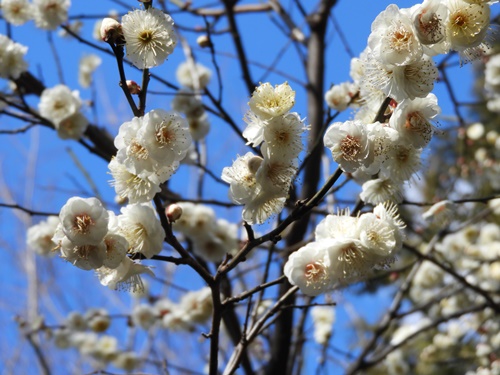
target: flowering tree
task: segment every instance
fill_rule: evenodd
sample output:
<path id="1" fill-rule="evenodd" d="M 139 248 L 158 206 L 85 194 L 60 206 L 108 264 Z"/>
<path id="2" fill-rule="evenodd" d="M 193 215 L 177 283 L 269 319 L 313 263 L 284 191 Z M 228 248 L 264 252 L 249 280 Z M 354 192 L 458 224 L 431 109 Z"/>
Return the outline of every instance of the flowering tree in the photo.
<path id="1" fill-rule="evenodd" d="M 23 311 L 14 308 L 24 361 L 5 357 L 7 371 L 53 373 L 129 373 L 145 372 L 231 374 L 368 373 L 373 374 L 441 373 L 496 374 L 500 372 L 499 296 L 500 266 L 499 134 L 496 129 L 500 107 L 500 54 L 494 38 L 494 0 L 427 0 L 404 7 L 391 3 L 370 21 L 371 27 L 358 52 L 352 54 L 349 38 L 335 16 L 342 3 L 335 0 L 246 2 L 227 0 L 203 4 L 142 0 L 134 5 L 115 0 L 106 5 L 120 8 L 106 15 L 72 9 L 68 0 L 1 0 L 5 34 L 0 36 L 0 76 L 7 81 L 0 95 L 2 139 L 24 139 L 32 133 L 29 156 L 43 139 L 57 150 L 57 157 L 37 168 L 35 158 L 27 156 L 28 174 L 24 198 L 10 181 L 4 181 L 1 206 L 24 227 L 23 246 L 11 256 L 22 261 L 19 270 L 27 279 Z M 70 192 L 58 177 L 46 190 L 37 183 L 36 168 L 55 175 L 66 169 L 82 173 Z M 53 64 L 45 56 L 33 65 L 29 32 L 45 36 Z M 328 53 L 340 58 L 342 48 L 350 79 L 334 83 Z M 78 63 L 78 79 L 65 80 L 73 58 L 64 46 L 74 43 L 87 52 Z M 473 76 L 475 101 L 461 99 L 454 81 Z M 273 43 L 272 53 L 262 52 L 257 63 L 250 54 Z M 67 146 L 72 165 L 59 156 Z M 351 1 L 346 14 L 357 14 Z"/>

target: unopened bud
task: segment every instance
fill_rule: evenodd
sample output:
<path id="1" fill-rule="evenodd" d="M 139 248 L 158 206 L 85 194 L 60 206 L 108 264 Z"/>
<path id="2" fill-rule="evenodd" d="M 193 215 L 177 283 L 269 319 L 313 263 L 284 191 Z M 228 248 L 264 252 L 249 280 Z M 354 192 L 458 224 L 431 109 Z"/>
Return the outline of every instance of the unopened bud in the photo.
<path id="1" fill-rule="evenodd" d="M 250 158 L 247 163 L 249 171 L 253 174 L 254 174 L 257 172 L 261 165 L 262 164 L 263 158 L 262 158 L 258 156 L 253 156 L 255 157 Z"/>
<path id="2" fill-rule="evenodd" d="M 122 34 L 121 25 L 119 22 L 112 18 L 104 18 L 101 23 L 100 34 L 103 41 L 110 43 L 115 43 L 117 40 L 122 38 Z"/>
<path id="3" fill-rule="evenodd" d="M 211 41 L 209 37 L 206 35 L 202 35 L 197 38 L 197 43 L 201 48 L 205 48 L 210 46 L 211 45 Z"/>
<path id="4" fill-rule="evenodd" d="M 130 94 L 135 95 L 139 94 L 141 92 L 141 88 L 140 87 L 135 81 L 131 80 L 127 80 L 126 82 L 128 90 L 129 90 Z"/>
<path id="5" fill-rule="evenodd" d="M 172 223 L 179 219 L 182 215 L 183 211 L 181 207 L 177 204 L 171 204 L 166 208 L 165 212 L 168 219 L 170 223 Z"/>

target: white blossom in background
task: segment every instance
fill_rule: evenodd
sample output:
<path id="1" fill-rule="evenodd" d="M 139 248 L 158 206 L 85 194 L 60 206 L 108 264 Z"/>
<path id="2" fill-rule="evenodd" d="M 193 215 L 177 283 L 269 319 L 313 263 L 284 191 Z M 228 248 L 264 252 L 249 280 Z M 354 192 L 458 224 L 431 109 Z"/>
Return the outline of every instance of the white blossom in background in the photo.
<path id="1" fill-rule="evenodd" d="M 183 88 L 178 90 L 174 98 L 171 103 L 172 109 L 177 112 L 184 113 L 188 117 L 197 117 L 202 116 L 205 112 L 202 101 L 199 96 L 194 93 L 195 92 L 188 88 Z"/>
<path id="2" fill-rule="evenodd" d="M 34 17 L 35 25 L 41 29 L 50 30 L 54 30 L 62 24 L 66 22 L 68 17 L 68 10 L 71 4 L 70 0 L 34 0 L 33 3 L 34 13 Z"/>
<path id="3" fill-rule="evenodd" d="M 199 290 L 187 292 L 181 298 L 177 307 L 182 311 L 183 319 L 190 324 L 196 324 L 205 323 L 212 315 L 213 306 L 212 299 L 212 292 L 209 287 L 205 287 Z"/>
<path id="4" fill-rule="evenodd" d="M 47 88 L 42 92 L 38 106 L 41 116 L 55 123 L 57 123 L 75 114 L 81 109 L 82 103 L 78 91 L 72 91 L 65 85 L 60 84 L 51 88 Z"/>
<path id="5" fill-rule="evenodd" d="M 89 123 L 87 119 L 84 115 L 79 112 L 77 112 L 65 118 L 58 122 L 54 123 L 59 138 L 64 139 L 72 139 L 77 140 L 81 138 L 84 134 L 88 127 Z"/>
<path id="6" fill-rule="evenodd" d="M 208 116 L 205 112 L 202 116 L 196 117 L 188 117 L 186 118 L 193 141 L 198 141 L 204 139 L 210 130 L 210 124 Z"/>
<path id="7" fill-rule="evenodd" d="M 161 65 L 173 51 L 177 41 L 174 28 L 174 23 L 171 16 L 156 8 L 150 8 L 146 10 L 135 10 L 127 14 L 122 17 L 122 28 L 126 49 L 126 56 L 134 65 L 140 69 L 147 69 Z"/>
<path id="8" fill-rule="evenodd" d="M 27 0 L 2 0 L 0 3 L 2 14 L 6 21 L 16 26 L 21 25 L 32 19 L 33 15 L 33 11 L 32 4 Z"/>
<path id="9" fill-rule="evenodd" d="M 314 338 L 317 343 L 321 345 L 326 345 L 331 337 L 336 315 L 334 306 L 313 306 L 310 311 L 313 322 L 314 328 Z"/>
<path id="10" fill-rule="evenodd" d="M 59 217 L 55 216 L 49 216 L 47 219 L 42 221 L 37 224 L 33 225 L 27 230 L 26 241 L 27 245 L 35 251 L 40 255 L 47 256 L 54 255 L 55 253 L 56 244 L 51 240 L 54 235 L 57 227 L 60 222 Z"/>
<path id="11" fill-rule="evenodd" d="M 359 90 L 358 86 L 354 83 L 350 82 L 344 82 L 337 85 L 333 85 L 325 94 L 325 101 L 328 106 L 333 109 L 338 111 L 342 111 L 346 109 L 353 100 L 355 96 Z"/>
<path id="12" fill-rule="evenodd" d="M 211 78 L 212 73 L 210 69 L 200 63 L 195 63 L 191 61 L 185 61 L 178 66 L 176 73 L 176 78 L 180 85 L 187 87 L 193 90 L 203 90 L 208 84 Z"/>
<path id="13" fill-rule="evenodd" d="M 145 330 L 148 330 L 153 327 L 158 320 L 157 314 L 154 308 L 147 304 L 141 304 L 135 306 L 132 311 L 131 318 L 133 324 Z"/>
<path id="14" fill-rule="evenodd" d="M 142 362 L 141 356 L 134 352 L 128 351 L 130 352 L 120 352 L 113 361 L 113 365 L 118 368 L 128 372 L 132 372 L 140 366 Z"/>
<path id="15" fill-rule="evenodd" d="M 17 79 L 23 72 L 27 71 L 28 65 L 25 59 L 25 56 L 29 48 L 13 41 L 6 36 L 0 34 L 0 78 Z"/>
<path id="16" fill-rule="evenodd" d="M 58 35 L 62 38 L 69 38 L 73 37 L 73 33 L 75 35 L 79 35 L 84 24 L 81 20 L 76 20 L 66 25 L 67 29 L 61 29 L 58 31 Z"/>
<path id="17" fill-rule="evenodd" d="M 92 75 L 97 68 L 101 65 L 102 59 L 98 56 L 94 54 L 88 54 L 81 58 L 79 64 L 79 72 L 78 79 L 79 83 L 82 87 L 87 88 L 91 86 L 92 80 Z"/>

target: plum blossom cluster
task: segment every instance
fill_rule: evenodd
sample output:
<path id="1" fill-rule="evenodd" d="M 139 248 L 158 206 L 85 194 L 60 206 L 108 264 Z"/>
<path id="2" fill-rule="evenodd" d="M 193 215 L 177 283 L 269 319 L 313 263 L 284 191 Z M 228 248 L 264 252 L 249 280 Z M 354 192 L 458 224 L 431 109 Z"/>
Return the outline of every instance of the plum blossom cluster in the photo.
<path id="1" fill-rule="evenodd" d="M 178 304 L 169 299 L 165 298 L 158 299 L 154 304 L 139 304 L 133 310 L 131 316 L 131 320 L 134 325 L 145 330 L 149 330 L 161 327 L 173 331 L 192 331 L 196 325 L 206 323 L 212 315 L 213 306 L 212 299 L 211 288 L 205 287 L 199 290 L 186 292 L 180 299 Z"/>
<path id="2" fill-rule="evenodd" d="M 47 88 L 42 92 L 38 106 L 40 115 L 51 122 L 54 126 L 60 139 L 73 139 L 77 140 L 81 138 L 86 130 L 89 123 L 85 116 L 81 113 L 82 103 L 78 90 L 71 91 L 70 88 L 62 84 L 59 84 L 51 88 Z"/>
<path id="3" fill-rule="evenodd" d="M 242 215 L 243 219 L 250 224 L 261 224 L 273 215 L 281 212 L 288 197 L 289 190 L 297 172 L 299 155 L 303 148 L 302 135 L 307 128 L 297 112 L 289 112 L 295 103 L 295 93 L 287 83 L 274 86 L 268 83 L 262 83 L 254 92 L 249 102 L 250 109 L 245 116 L 245 120 L 248 124 L 243 133 L 249 144 L 260 147 L 262 156 L 256 155 L 250 152 L 237 158 L 231 167 L 224 167 L 222 174 L 222 179 L 230 184 L 229 198 L 235 203 L 245 205 Z"/>
<path id="4" fill-rule="evenodd" d="M 193 140 L 198 141 L 204 139 L 210 129 L 210 125 L 207 114 L 203 105 L 199 92 L 203 90 L 209 82 L 211 77 L 211 71 L 206 67 L 199 63 L 189 60 L 180 64 L 177 70 L 176 75 L 178 81 L 183 87 L 177 93 L 171 104 L 174 110 L 184 114 L 186 117 Z"/>
<path id="5" fill-rule="evenodd" d="M 484 77 L 485 79 L 485 86 L 487 102 L 487 107 L 489 111 L 496 113 L 500 113 L 500 54 L 498 53 L 489 57 L 489 58 L 485 65 Z"/>
<path id="6" fill-rule="evenodd" d="M 162 249 L 165 232 L 156 216 L 155 211 L 150 204 L 131 204 L 121 209 L 121 214 L 117 216 L 112 211 L 106 210 L 97 198 L 89 198 L 71 197 L 61 209 L 57 226 L 53 229 L 55 224 L 52 219 L 47 223 L 41 224 L 28 232 L 27 244 L 33 244 L 46 252 L 49 246 L 48 241 L 50 230 L 55 229 L 52 237 L 53 247 L 52 251 L 59 250 L 61 258 L 84 270 L 95 270 L 101 283 L 113 289 L 123 288 L 133 290 L 142 289 L 142 282 L 139 275 L 145 273 L 152 275 L 151 271 L 146 267 L 130 259 L 126 254 L 140 254 L 146 258 L 150 258 L 159 253 Z"/>
<path id="7" fill-rule="evenodd" d="M 83 356 L 93 361 L 98 368 L 103 368 L 111 364 L 116 367 L 128 371 L 132 371 L 140 366 L 142 362 L 140 354 L 135 352 L 121 349 L 119 347 L 117 338 L 109 334 L 105 333 L 111 324 L 111 318 L 108 312 L 103 309 L 89 309 L 83 314 L 76 311 L 70 312 L 61 325 L 55 328 L 40 327 L 51 336 L 55 346 L 60 349 L 66 350 L 75 349 Z"/>
<path id="8" fill-rule="evenodd" d="M 226 254 L 233 254 L 238 250 L 239 246 L 237 225 L 229 222 L 221 218 L 217 218 L 213 209 L 205 205 L 186 202 L 180 202 L 176 204 L 182 209 L 182 215 L 173 224 L 173 229 L 182 234 L 191 241 L 193 253 L 205 261 L 214 262 L 218 262 L 222 261 Z"/>
<path id="9" fill-rule="evenodd" d="M 130 121 L 122 124 L 116 137 L 114 143 L 118 150 L 116 155 L 108 165 L 113 179 L 112 183 L 118 196 L 124 199 L 128 199 L 128 203 L 141 203 L 150 201 L 160 190 L 160 184 L 169 179 L 176 171 L 180 162 L 185 156 L 191 144 L 192 140 L 187 121 L 178 113 L 174 111 L 167 111 L 156 109 L 147 113 L 142 117 L 135 117 Z"/>
<path id="10" fill-rule="evenodd" d="M 0 34 L 0 77 L 8 79 L 17 79 L 21 74 L 27 70 L 28 65 L 24 58 L 28 49 L 27 47 L 13 41 L 9 37 Z"/>
<path id="11" fill-rule="evenodd" d="M 436 98 L 431 92 L 439 73 L 431 57 L 456 50 L 465 62 L 482 55 L 486 47 L 490 25 L 490 6 L 492 2 L 482 1 L 448 0 L 444 1 L 427 0 L 410 8 L 401 9 L 392 4 L 379 14 L 372 24 L 367 47 L 360 57 L 351 61 L 351 82 L 346 82 L 333 86 L 325 95 L 327 106 L 340 111 L 349 107 L 358 108 L 353 121 L 333 124 L 326 132 L 324 141 L 343 170 L 353 174 L 356 179 L 364 184 L 361 198 L 366 202 L 376 204 L 389 199 L 400 200 L 402 183 L 420 169 L 420 157 L 422 150 L 429 142 L 435 130 L 430 121 L 440 113 Z M 387 97 L 393 99 L 384 114 L 378 113 Z"/>
<path id="12" fill-rule="evenodd" d="M 295 252 L 291 254 L 284 268 L 284 273 L 291 285 L 297 285 L 304 294 L 314 296 L 330 291 L 337 287 L 360 281 L 376 267 L 384 267 L 393 262 L 395 254 L 402 246 L 404 224 L 400 218 L 395 205 L 391 204 L 378 204 L 371 213 L 364 213 L 357 217 L 350 216 L 349 211 L 341 212 L 337 215 L 327 215 L 317 226 L 315 232 L 315 241 L 309 243 Z"/>
<path id="13" fill-rule="evenodd" d="M 0 4 L 2 9 L 2 15 L 6 21 L 13 25 L 17 26 L 22 25 L 31 20 L 34 20 L 36 27 L 46 30 L 54 30 L 62 24 L 66 22 L 68 18 L 68 10 L 71 4 L 70 0 L 33 0 L 33 2 L 26 0 L 2 0 Z"/>

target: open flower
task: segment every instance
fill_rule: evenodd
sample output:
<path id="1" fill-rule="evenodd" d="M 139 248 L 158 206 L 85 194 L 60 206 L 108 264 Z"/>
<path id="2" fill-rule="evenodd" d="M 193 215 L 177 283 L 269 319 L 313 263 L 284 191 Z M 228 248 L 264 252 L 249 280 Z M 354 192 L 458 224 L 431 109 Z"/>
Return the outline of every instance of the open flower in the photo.
<path id="1" fill-rule="evenodd" d="M 42 29 L 49 30 L 55 30 L 58 26 L 67 21 L 68 15 L 68 9 L 70 5 L 70 0 L 33 0 L 34 12 L 34 19 L 36 26 Z"/>
<path id="2" fill-rule="evenodd" d="M 166 14 L 159 9 L 154 8 L 150 8 L 146 10 L 137 10 L 130 12 L 122 17 L 122 30 L 126 46 L 127 58 L 137 67 L 141 69 L 145 69 L 161 65 L 173 51 L 177 41 L 176 35 L 173 27 L 174 23 L 170 15 Z"/>
<path id="3" fill-rule="evenodd" d="M 253 112 L 259 117 L 266 120 L 278 116 L 283 115 L 291 109 L 295 103 L 295 93 L 288 84 L 287 82 L 274 87 L 269 83 L 264 83 L 257 87 L 253 93 L 251 98 L 248 104 Z"/>
<path id="4" fill-rule="evenodd" d="M 64 234 L 76 245 L 97 245 L 101 243 L 108 230 L 108 212 L 97 198 L 89 198 L 71 197 L 61 209 L 59 216 Z"/>

